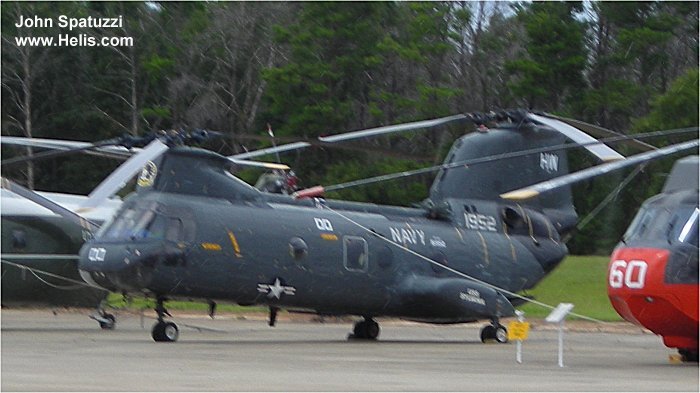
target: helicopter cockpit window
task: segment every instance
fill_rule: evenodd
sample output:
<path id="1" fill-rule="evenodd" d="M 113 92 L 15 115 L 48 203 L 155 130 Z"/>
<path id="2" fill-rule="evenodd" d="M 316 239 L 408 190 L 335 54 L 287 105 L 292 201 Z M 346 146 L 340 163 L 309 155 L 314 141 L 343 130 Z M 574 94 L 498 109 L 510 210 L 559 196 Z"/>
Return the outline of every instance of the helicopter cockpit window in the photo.
<path id="1" fill-rule="evenodd" d="M 686 243 L 693 245 L 697 247 L 699 239 L 699 220 L 700 210 L 696 207 L 693 212 L 686 222 L 683 224 L 677 239 L 679 242 Z"/>
<path id="2" fill-rule="evenodd" d="M 345 236 L 343 239 L 343 252 L 345 269 L 353 271 L 367 271 L 368 265 L 368 259 L 369 255 L 368 250 L 368 246 L 366 240 L 360 237 L 350 236 Z"/>
<path id="3" fill-rule="evenodd" d="M 133 209 L 126 209 L 121 215 L 117 216 L 109 223 L 103 226 L 98 234 L 97 238 L 112 239 L 122 239 L 127 238 L 131 235 L 131 231 L 136 225 L 138 215 L 143 212 Z"/>
<path id="4" fill-rule="evenodd" d="M 624 241 L 635 240 L 653 240 L 664 239 L 670 243 L 677 242 L 697 244 L 698 240 L 698 208 L 687 206 L 673 207 L 675 208 L 659 207 L 646 208 L 640 211 L 633 221 L 624 237 Z"/>
<path id="5" fill-rule="evenodd" d="M 115 219 L 105 230 L 100 237 L 104 239 L 129 239 L 133 240 L 140 239 L 163 239 L 176 242 L 183 240 L 183 223 L 179 218 L 166 216 L 150 209 L 128 209 Z"/>

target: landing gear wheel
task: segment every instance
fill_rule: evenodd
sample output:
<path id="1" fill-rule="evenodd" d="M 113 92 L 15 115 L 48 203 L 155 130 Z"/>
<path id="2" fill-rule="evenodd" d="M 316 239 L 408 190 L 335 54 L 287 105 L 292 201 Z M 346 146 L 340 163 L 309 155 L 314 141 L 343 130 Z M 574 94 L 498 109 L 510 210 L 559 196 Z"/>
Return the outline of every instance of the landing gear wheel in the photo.
<path id="1" fill-rule="evenodd" d="M 366 319 L 356 323 L 354 326 L 352 338 L 359 339 L 372 340 L 376 340 L 380 332 L 380 328 L 377 322 L 372 319 Z"/>
<path id="2" fill-rule="evenodd" d="M 480 333 L 480 336 L 482 343 L 486 343 L 488 341 L 494 340 L 496 337 L 496 329 L 493 325 L 488 325 L 483 327 Z"/>
<path id="3" fill-rule="evenodd" d="M 94 313 L 89 316 L 93 320 L 97 321 L 101 329 L 106 330 L 113 330 L 116 324 L 116 320 L 115 316 L 106 312 L 105 309 L 106 299 L 103 299 L 98 305 Z"/>
<path id="4" fill-rule="evenodd" d="M 495 328 L 495 340 L 500 343 L 507 343 L 508 341 L 508 336 L 507 331 L 505 327 L 501 325 L 499 325 L 499 326 Z"/>
<path id="5" fill-rule="evenodd" d="M 179 335 L 179 331 L 176 324 L 172 322 L 161 321 L 156 323 L 153 327 L 152 332 L 152 338 L 157 342 L 175 342 Z"/>
<path id="6" fill-rule="evenodd" d="M 152 333 L 152 338 L 157 342 L 174 342 L 178 339 L 179 331 L 176 324 L 172 322 L 166 322 L 164 319 L 164 315 L 171 316 L 165 308 L 163 304 L 165 300 L 164 298 L 158 298 L 155 310 L 158 316 L 158 322 L 153 326 Z"/>
<path id="7" fill-rule="evenodd" d="M 678 351 L 681 356 L 681 360 L 684 362 L 698 362 L 698 353 L 699 352 L 685 349 L 679 349 Z"/>
<path id="8" fill-rule="evenodd" d="M 100 316 L 105 320 L 101 321 L 98 321 L 100 328 L 104 330 L 112 330 L 115 328 L 116 320 L 115 316 L 111 314 L 106 313 Z"/>
<path id="9" fill-rule="evenodd" d="M 353 330 L 353 338 L 360 339 L 365 339 L 366 323 L 365 321 L 360 321 L 355 324 Z"/>
<path id="10" fill-rule="evenodd" d="M 502 325 L 498 324 L 496 325 L 488 325 L 483 327 L 480 334 L 481 341 L 484 343 L 488 341 L 495 341 L 499 343 L 508 343 L 508 337 L 506 328 Z"/>
<path id="11" fill-rule="evenodd" d="M 367 320 L 369 321 L 365 321 L 365 338 L 371 340 L 376 340 L 380 332 L 380 328 L 377 322 L 373 320 Z"/>

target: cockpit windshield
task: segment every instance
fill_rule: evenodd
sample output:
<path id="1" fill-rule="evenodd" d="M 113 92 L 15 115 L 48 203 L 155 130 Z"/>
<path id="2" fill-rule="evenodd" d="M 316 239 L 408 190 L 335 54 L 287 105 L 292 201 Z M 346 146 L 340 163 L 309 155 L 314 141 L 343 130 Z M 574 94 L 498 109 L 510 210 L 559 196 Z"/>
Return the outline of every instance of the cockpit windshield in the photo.
<path id="1" fill-rule="evenodd" d="M 678 242 L 691 244 L 697 246 L 698 244 L 698 224 L 699 212 L 698 207 L 688 206 L 678 206 L 674 208 L 666 207 L 646 207 L 641 209 L 624 235 L 624 241 L 637 240 L 665 240 L 671 243 Z"/>
<path id="2" fill-rule="evenodd" d="M 128 208 L 101 229 L 97 237 L 101 239 L 110 240 L 123 240 L 127 239 L 131 240 L 144 239 L 162 239 L 177 242 L 182 240 L 183 226 L 181 219 L 174 217 L 170 217 L 158 212 L 154 209 L 134 208 Z"/>

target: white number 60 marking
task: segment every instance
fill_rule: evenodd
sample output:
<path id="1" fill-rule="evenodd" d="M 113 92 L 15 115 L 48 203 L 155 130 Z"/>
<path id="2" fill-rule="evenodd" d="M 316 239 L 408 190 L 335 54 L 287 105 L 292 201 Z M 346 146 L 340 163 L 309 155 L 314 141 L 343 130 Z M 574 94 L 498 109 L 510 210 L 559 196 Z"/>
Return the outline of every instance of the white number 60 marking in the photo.
<path id="1" fill-rule="evenodd" d="M 645 261 L 637 260 L 633 260 L 628 263 L 622 260 L 616 260 L 610 265 L 609 284 L 611 288 L 621 288 L 623 285 L 631 289 L 640 289 L 644 287 L 646 274 L 648 266 Z"/>

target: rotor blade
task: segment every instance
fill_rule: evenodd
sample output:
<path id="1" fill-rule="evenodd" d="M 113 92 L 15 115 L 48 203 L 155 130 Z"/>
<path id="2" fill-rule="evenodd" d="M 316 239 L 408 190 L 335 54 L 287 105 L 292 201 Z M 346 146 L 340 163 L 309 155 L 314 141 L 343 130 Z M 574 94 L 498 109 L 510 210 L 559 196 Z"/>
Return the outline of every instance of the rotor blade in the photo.
<path id="1" fill-rule="evenodd" d="M 90 143 L 78 141 L 56 140 L 40 138 L 14 137 L 9 136 L 0 136 L 0 144 L 10 144 L 24 146 L 36 147 L 49 149 L 53 149 L 68 150 L 66 149 L 81 147 L 90 145 Z"/>
<path id="2" fill-rule="evenodd" d="M 435 119 L 380 127 L 340 134 L 324 137 L 319 137 L 318 139 L 323 142 L 331 143 L 360 138 L 396 132 L 406 131 L 437 126 L 457 121 L 462 121 L 470 119 L 467 115 L 461 114 Z"/>
<path id="3" fill-rule="evenodd" d="M 61 216 L 66 218 L 91 232 L 95 232 L 99 227 L 99 226 L 74 212 L 40 195 L 13 182 L 8 179 L 2 178 L 2 187 L 35 203 Z"/>
<path id="4" fill-rule="evenodd" d="M 561 240 L 566 243 L 585 227 L 604 209 L 614 200 L 616 199 L 619 194 L 637 175 L 643 171 L 647 164 L 648 163 L 643 163 L 638 166 L 617 186 L 587 215 L 582 219 L 578 223 L 574 229 L 566 234 Z"/>
<path id="5" fill-rule="evenodd" d="M 138 173 L 147 162 L 156 158 L 168 149 L 168 146 L 157 139 L 155 139 L 137 154 L 131 157 L 113 172 L 90 193 L 87 200 L 82 204 L 80 210 L 96 207 L 112 196 L 122 188 L 134 176 Z"/>
<path id="6" fill-rule="evenodd" d="M 275 139 L 282 141 L 289 141 L 288 145 L 283 145 L 277 146 L 278 151 L 271 147 L 258 150 L 252 150 L 248 152 L 237 154 L 229 157 L 240 159 L 245 158 L 245 159 L 263 155 L 264 154 L 274 154 L 277 152 L 285 152 L 310 147 L 318 148 L 322 149 L 327 148 L 338 149 L 364 153 L 374 154 L 408 160 L 417 161 L 433 161 L 435 157 L 420 156 L 413 154 L 402 153 L 394 150 L 382 149 L 369 146 L 358 146 L 347 143 L 339 144 L 329 143 L 325 143 L 318 140 L 302 141 L 297 138 L 291 137 L 276 136 Z M 242 134 L 244 135 L 236 135 L 237 138 L 261 141 L 267 141 L 268 137 Z"/>
<path id="7" fill-rule="evenodd" d="M 535 197 L 542 193 L 591 178 L 595 177 L 630 166 L 665 157 L 672 154 L 698 147 L 699 141 L 695 140 L 687 142 L 668 146 L 660 149 L 631 156 L 623 160 L 602 164 L 540 183 L 506 193 L 501 195 L 502 198 L 512 200 L 526 200 Z"/>
<path id="8" fill-rule="evenodd" d="M 582 131 L 570 125 L 556 119 L 546 117 L 530 113 L 528 116 L 531 120 L 548 126 L 558 131 L 573 141 L 582 145 L 591 142 L 596 141 L 596 139 Z M 597 144 L 593 145 L 585 145 L 585 148 L 594 155 L 604 162 L 619 160 L 624 159 L 624 156 L 607 146 L 602 144 Z"/>
<path id="9" fill-rule="evenodd" d="M 595 125 L 574 119 L 561 117 L 547 113 L 542 115 L 561 121 L 581 130 L 597 138 L 605 138 L 613 136 L 622 136 L 623 134 Z M 623 144 L 633 146 L 643 151 L 648 151 L 657 149 L 657 147 L 639 140 L 637 139 L 630 139 Z"/>
<path id="10" fill-rule="evenodd" d="M 15 157 L 10 159 L 4 160 L 0 163 L 3 165 L 8 165 L 26 162 L 29 161 L 34 161 L 71 154 L 107 145 L 113 145 L 121 140 L 117 138 L 114 138 L 94 143 L 87 143 L 86 145 L 72 148 L 41 152 L 28 156 Z"/>
<path id="11" fill-rule="evenodd" d="M 2 136 L 0 139 L 0 144 L 7 144 L 40 148 L 56 150 L 60 150 L 64 154 L 68 154 L 74 151 L 83 151 L 88 154 L 120 158 L 127 158 L 133 154 L 123 146 L 103 146 L 105 143 L 94 144 L 89 142 L 77 141 L 57 140 L 38 138 L 14 137 Z M 5 160 L 1 164 L 6 165 Z M 9 160 L 16 160 L 14 158 Z"/>
<path id="12" fill-rule="evenodd" d="M 291 168 L 284 164 L 272 163 L 256 161 L 244 160 L 235 159 L 230 157 L 227 157 L 230 161 L 238 165 L 247 166 L 258 167 L 268 169 L 288 170 Z"/>
<path id="13" fill-rule="evenodd" d="M 337 191 L 353 187 L 360 186 L 433 172 L 443 169 L 447 169 L 472 166 L 491 162 L 499 160 L 547 152 L 560 151 L 610 142 L 615 142 L 627 140 L 634 138 L 639 139 L 672 135 L 679 135 L 698 131 L 698 127 L 690 127 L 686 128 L 649 132 L 637 134 L 633 136 L 624 135 L 596 140 L 581 144 L 575 143 L 571 143 L 555 146 L 551 146 L 507 153 L 498 154 L 445 164 L 408 171 L 377 176 L 324 187 L 325 186 L 317 186 L 296 192 L 295 194 L 298 198 L 319 196 L 326 192 Z"/>
<path id="14" fill-rule="evenodd" d="M 256 157 L 268 154 L 272 154 L 282 152 L 293 150 L 301 149 L 312 145 L 306 142 L 296 142 L 278 146 L 275 148 L 266 148 L 249 152 L 232 155 L 227 157 L 230 159 L 244 160 L 245 159 Z"/>

